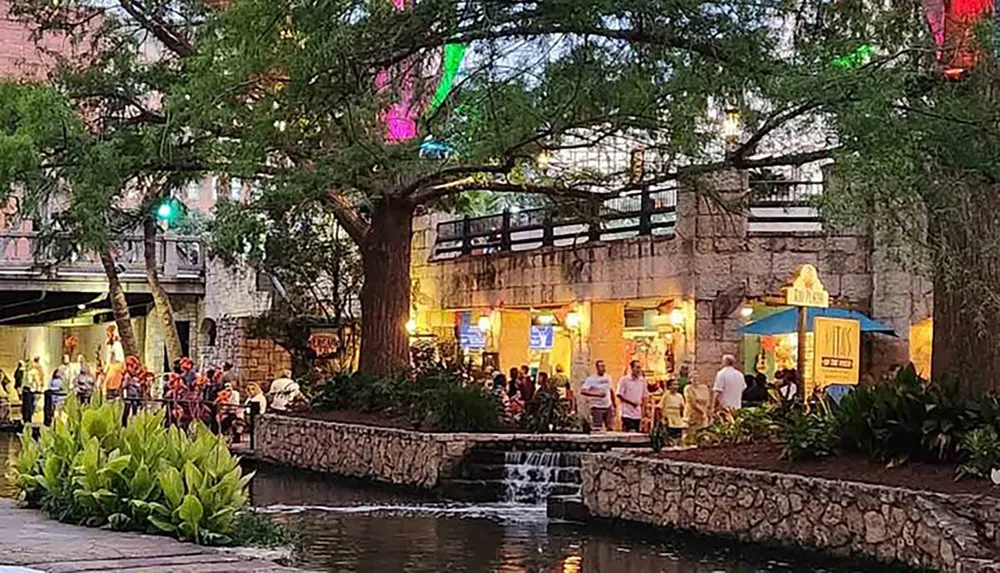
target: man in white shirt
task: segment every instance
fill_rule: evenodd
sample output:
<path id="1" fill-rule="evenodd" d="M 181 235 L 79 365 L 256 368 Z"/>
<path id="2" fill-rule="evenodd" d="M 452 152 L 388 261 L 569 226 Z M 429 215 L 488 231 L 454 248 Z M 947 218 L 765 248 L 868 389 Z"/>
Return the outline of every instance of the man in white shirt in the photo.
<path id="1" fill-rule="evenodd" d="M 630 363 L 630 374 L 622 377 L 619 381 L 617 395 L 622 404 L 621 409 L 622 427 L 625 432 L 639 432 L 642 413 L 642 404 L 648 393 L 647 383 L 644 378 L 640 364 L 636 359 Z"/>
<path id="2" fill-rule="evenodd" d="M 591 412 L 593 429 L 610 429 L 613 407 L 613 402 L 611 388 L 611 379 L 606 373 L 605 363 L 602 359 L 595 362 L 596 374 L 588 376 L 582 385 L 581 394 L 587 399 Z"/>
<path id="3" fill-rule="evenodd" d="M 714 402 L 717 412 L 722 409 L 733 410 L 742 409 L 742 395 L 747 386 L 744 375 L 735 367 L 736 363 L 735 357 L 731 355 L 724 355 L 722 359 L 723 366 L 716 375 L 714 387 Z"/>
<path id="4" fill-rule="evenodd" d="M 299 385 L 292 380 L 290 370 L 284 370 L 280 378 L 274 380 L 271 384 L 268 393 L 267 402 L 273 410 L 284 411 L 288 409 L 288 405 L 295 399 L 300 390 Z"/>

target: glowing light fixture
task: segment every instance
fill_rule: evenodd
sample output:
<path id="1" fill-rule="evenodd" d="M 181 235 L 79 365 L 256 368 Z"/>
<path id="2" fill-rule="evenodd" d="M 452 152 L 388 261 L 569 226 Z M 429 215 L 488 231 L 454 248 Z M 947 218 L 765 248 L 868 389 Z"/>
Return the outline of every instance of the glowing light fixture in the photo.
<path id="1" fill-rule="evenodd" d="M 480 331 L 484 333 L 488 332 L 491 328 L 491 321 L 489 317 L 484 315 L 479 318 L 477 322 L 477 326 Z"/>
<path id="2" fill-rule="evenodd" d="M 77 308 L 82 311 L 83 310 L 87 309 L 86 304 L 78 304 Z"/>
<path id="3" fill-rule="evenodd" d="M 675 308 L 670 312 L 669 319 L 672 326 L 677 327 L 682 327 L 685 323 L 686 318 L 685 314 L 683 310 L 679 308 Z"/>
<path id="4" fill-rule="evenodd" d="M 739 109 L 731 106 L 725 109 L 725 116 L 723 122 L 723 137 L 729 142 L 734 142 L 740 137 L 740 126 L 741 118 Z"/>
<path id="5" fill-rule="evenodd" d="M 580 325 L 580 316 L 577 312 L 573 311 L 568 313 L 566 317 L 565 323 L 568 328 L 573 329 L 577 329 Z"/>
<path id="6" fill-rule="evenodd" d="M 550 312 L 540 314 L 537 318 L 537 322 L 541 325 L 546 326 L 553 324 L 557 318 Z"/>
<path id="7" fill-rule="evenodd" d="M 740 311 L 741 317 L 744 319 L 748 319 L 752 316 L 753 312 L 753 308 L 749 306 L 744 306 Z"/>
<path id="8" fill-rule="evenodd" d="M 411 319 L 406 322 L 405 327 L 409 335 L 413 335 L 417 332 L 417 322 L 413 319 Z"/>

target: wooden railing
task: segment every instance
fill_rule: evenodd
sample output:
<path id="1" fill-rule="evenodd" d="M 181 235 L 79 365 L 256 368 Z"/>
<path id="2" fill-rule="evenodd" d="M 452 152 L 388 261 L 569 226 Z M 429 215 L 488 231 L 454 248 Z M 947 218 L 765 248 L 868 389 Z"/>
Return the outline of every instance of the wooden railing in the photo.
<path id="1" fill-rule="evenodd" d="M 0 232 L 0 271 L 7 275 L 23 274 L 33 276 L 44 270 L 54 271 L 60 275 L 77 275 L 104 274 L 98 254 L 84 251 L 73 251 L 68 256 L 57 259 L 47 252 L 39 252 L 41 248 L 38 233 L 22 231 L 5 230 Z M 195 237 L 168 236 L 157 239 L 157 256 L 158 268 L 164 279 L 202 279 L 204 272 L 204 256 L 201 241 Z M 122 275 L 145 274 L 143 242 L 141 237 L 135 236 L 125 240 L 114 249 L 115 260 Z"/>
<path id="2" fill-rule="evenodd" d="M 603 204 L 592 207 L 592 212 L 583 214 L 561 214 L 550 209 L 508 210 L 500 214 L 478 217 L 467 217 L 439 224 L 432 259 L 441 260 L 456 258 L 463 255 L 481 255 L 502 252 L 523 251 L 545 247 L 573 245 L 590 241 L 606 241 L 646 235 L 673 236 L 676 219 L 677 189 L 670 189 L 640 192 L 607 200 Z"/>

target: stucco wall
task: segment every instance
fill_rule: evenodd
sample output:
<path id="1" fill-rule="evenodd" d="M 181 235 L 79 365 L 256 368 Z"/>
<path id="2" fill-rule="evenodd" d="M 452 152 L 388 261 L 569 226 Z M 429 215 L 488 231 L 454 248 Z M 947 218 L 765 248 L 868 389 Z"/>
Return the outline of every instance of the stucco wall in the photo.
<path id="1" fill-rule="evenodd" d="M 822 549 L 837 555 L 863 557 L 950 572 L 989 570 L 986 566 L 1000 566 L 997 527 L 1000 522 L 1000 499 L 966 495 L 953 496 L 880 486 L 721 467 L 613 453 L 584 455 L 582 464 L 583 498 L 591 516 L 624 520 L 745 540 Z"/>

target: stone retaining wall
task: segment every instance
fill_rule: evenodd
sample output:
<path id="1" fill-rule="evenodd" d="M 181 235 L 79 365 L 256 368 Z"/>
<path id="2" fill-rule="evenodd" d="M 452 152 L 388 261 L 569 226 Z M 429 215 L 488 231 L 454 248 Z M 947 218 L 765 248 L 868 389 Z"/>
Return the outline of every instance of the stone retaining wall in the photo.
<path id="1" fill-rule="evenodd" d="M 255 456 L 263 460 L 294 467 L 369 479 L 400 485 L 429 489 L 436 487 L 443 476 L 464 457 L 470 444 L 468 440 L 457 434 L 433 434 L 386 428 L 328 422 L 280 415 L 266 414 L 258 419 L 255 431 Z"/>
<path id="2" fill-rule="evenodd" d="M 841 556 L 862 557 L 949 572 L 1000 571 L 1000 541 L 996 535 L 1000 521 L 1000 500 L 972 495 L 948 495 L 872 485 L 658 459 L 616 452 L 584 455 L 582 469 L 584 503 L 592 516 L 645 523 L 752 541 L 821 549 Z"/>
<path id="3" fill-rule="evenodd" d="M 326 472 L 427 489 L 437 488 L 466 457 L 473 447 L 504 450 L 601 451 L 615 447 L 648 445 L 648 436 L 641 434 L 618 434 L 612 433 L 593 435 L 572 434 L 464 433 L 430 433 L 317 420 L 266 413 L 256 421 L 254 456 L 263 460 L 292 467 Z"/>

